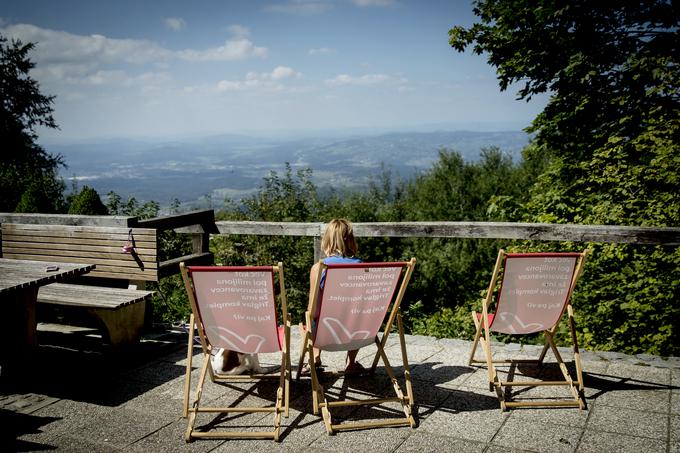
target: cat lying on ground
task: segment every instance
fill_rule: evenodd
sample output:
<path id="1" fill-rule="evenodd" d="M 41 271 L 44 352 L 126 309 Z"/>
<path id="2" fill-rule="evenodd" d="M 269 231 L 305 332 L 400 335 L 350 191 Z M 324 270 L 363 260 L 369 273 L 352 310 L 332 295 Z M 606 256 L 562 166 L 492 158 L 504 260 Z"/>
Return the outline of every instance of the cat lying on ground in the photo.
<path id="1" fill-rule="evenodd" d="M 265 369 L 261 368 L 257 354 L 251 354 L 239 353 L 225 349 L 219 348 L 211 359 L 212 366 L 214 371 L 220 374 L 233 375 L 238 375 L 247 372 L 255 374 L 260 374 L 265 373 Z"/>

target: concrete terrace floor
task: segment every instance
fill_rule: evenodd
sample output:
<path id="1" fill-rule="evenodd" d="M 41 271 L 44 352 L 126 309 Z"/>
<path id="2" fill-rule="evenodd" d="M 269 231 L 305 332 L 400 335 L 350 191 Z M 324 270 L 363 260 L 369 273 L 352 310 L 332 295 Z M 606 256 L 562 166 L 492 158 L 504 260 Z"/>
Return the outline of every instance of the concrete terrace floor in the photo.
<path id="1" fill-rule="evenodd" d="M 311 414 L 311 383 L 306 379 L 292 383 L 290 418 L 283 418 L 281 443 L 265 440 L 197 440 L 187 445 L 183 439 L 186 423 L 181 414 L 186 354 L 186 334 L 171 330 L 146 336 L 135 352 L 120 356 L 102 351 L 97 339 L 80 332 L 54 332 L 44 325 L 39 332 L 41 347 L 17 376 L 0 375 L 0 451 L 136 452 L 327 451 L 409 452 L 442 451 L 495 452 L 518 451 L 581 452 L 593 451 L 680 452 L 680 359 L 583 351 L 587 410 L 568 408 L 546 409 L 516 409 L 501 413 L 495 394 L 488 391 L 486 368 L 466 366 L 471 342 L 408 335 L 407 346 L 413 379 L 418 427 L 382 428 L 327 435 L 321 417 Z M 207 383 L 204 398 L 207 403 L 229 405 L 236 399 L 242 403 L 265 404 L 273 400 L 274 383 L 227 385 Z M 389 382 L 380 367 L 373 377 L 326 380 L 330 393 L 361 397 L 390 394 Z M 270 429 L 272 414 L 222 417 L 202 413 L 196 426 L 219 422 L 223 426 L 247 426 L 257 429 Z M 376 408 L 338 412 L 346 419 L 366 419 L 395 416 L 395 406 L 384 405 Z M 537 346 L 496 345 L 496 352 L 526 356 L 538 353 Z M 403 372 L 396 334 L 391 334 L 387 352 L 396 372 Z M 567 394 L 565 388 L 536 387 L 517 396 Z M 340 367 L 345 360 L 342 353 L 323 355 L 327 368 Z M 375 347 L 362 349 L 359 359 L 367 366 L 375 353 Z M 296 364 L 300 338 L 294 328 L 292 342 L 292 360 Z M 195 348 L 194 379 L 201 362 L 200 348 Z M 272 355 L 262 355 L 264 365 L 278 363 Z M 571 356 L 566 350 L 563 357 L 571 363 Z"/>

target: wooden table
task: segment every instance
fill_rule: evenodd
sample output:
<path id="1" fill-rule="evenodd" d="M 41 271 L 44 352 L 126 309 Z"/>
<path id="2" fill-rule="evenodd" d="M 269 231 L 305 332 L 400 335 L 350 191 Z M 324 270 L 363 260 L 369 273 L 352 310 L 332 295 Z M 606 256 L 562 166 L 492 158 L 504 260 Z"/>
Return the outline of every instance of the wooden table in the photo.
<path id="1" fill-rule="evenodd" d="M 79 276 L 95 268 L 94 264 L 79 264 L 21 260 L 0 258 L 0 312 L 3 316 L 4 321 L 0 330 L 0 357 L 19 358 L 22 354 L 34 350 L 37 344 L 36 301 L 40 286 L 63 281 Z"/>

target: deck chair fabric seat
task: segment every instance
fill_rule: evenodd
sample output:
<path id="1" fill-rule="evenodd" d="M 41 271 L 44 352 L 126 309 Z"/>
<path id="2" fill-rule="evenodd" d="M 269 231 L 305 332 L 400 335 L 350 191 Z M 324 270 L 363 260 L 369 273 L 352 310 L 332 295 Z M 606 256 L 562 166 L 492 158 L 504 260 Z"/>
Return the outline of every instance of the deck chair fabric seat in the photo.
<path id="1" fill-rule="evenodd" d="M 196 438 L 268 438 L 278 441 L 280 435 L 281 415 L 288 417 L 290 394 L 290 318 L 287 311 L 284 277 L 282 262 L 275 266 L 186 266 L 181 262 L 180 268 L 192 310 L 189 327 L 183 415 L 189 419 L 184 439 L 188 442 Z M 246 407 L 235 402 L 230 407 L 207 407 L 201 402 L 206 376 L 213 382 L 234 382 L 248 380 L 279 379 L 274 405 L 265 407 Z M 266 374 L 230 375 L 214 371 L 210 360 L 215 351 L 221 348 L 244 354 L 280 353 L 281 361 L 278 375 Z M 220 414 L 270 412 L 274 414 L 273 429 L 269 431 L 248 431 L 228 430 L 199 431 L 194 428 L 197 414 L 207 412 Z M 190 407 L 192 358 L 194 346 L 194 327 L 197 331 L 203 354 L 203 361 L 195 391 L 195 399 Z M 277 310 L 281 312 L 283 325 L 278 325 Z M 276 280 L 278 280 L 278 291 L 280 303 L 276 303 Z"/>
<path id="2" fill-rule="evenodd" d="M 412 413 L 414 399 L 400 310 L 400 305 L 416 262 L 415 257 L 407 262 L 327 264 L 321 260 L 310 297 L 311 304 L 305 315 L 306 325 L 300 325 L 303 340 L 298 363 L 297 376 L 298 380 L 306 356 L 308 361 L 312 386 L 313 410 L 315 415 L 321 411 L 327 433 L 333 435 L 336 431 L 391 426 L 406 426 L 415 427 L 415 420 Z M 327 396 L 314 365 L 313 348 L 331 352 L 355 350 L 375 343 L 378 349 L 370 369 L 372 374 L 381 359 L 391 381 L 395 397 L 347 400 L 339 399 L 332 401 Z M 342 406 L 374 406 L 388 402 L 400 402 L 404 416 L 375 421 L 334 423 L 332 416 L 332 408 Z M 396 319 L 403 363 L 406 392 L 402 391 L 400 384 L 384 350 L 390 330 Z M 313 313 L 319 313 L 318 319 L 314 319 Z M 308 326 L 315 326 L 313 330 Z M 383 333 L 379 336 L 382 327 Z"/>
<path id="3" fill-rule="evenodd" d="M 546 253 L 509 253 L 500 249 L 481 312 L 472 311 L 472 317 L 476 327 L 476 331 L 468 363 L 482 363 L 487 365 L 490 390 L 496 391 L 502 411 L 514 407 L 549 407 L 553 406 L 585 408 L 582 371 L 571 298 L 575 286 L 582 272 L 588 251 L 577 253 L 564 252 Z M 496 358 L 490 340 L 490 332 L 517 335 L 524 335 L 540 333 L 544 335 L 544 345 L 538 359 Z M 517 380 L 515 371 L 518 364 L 542 365 L 548 350 L 552 351 L 564 380 Z M 544 385 L 567 386 L 572 398 L 562 399 L 544 399 L 516 400 L 511 397 L 511 388 L 516 387 L 535 387 Z M 565 314 L 567 319 L 577 378 L 572 377 L 555 344 L 554 337 Z M 498 374 L 497 364 L 509 365 L 508 380 L 502 381 Z M 474 356 L 480 344 L 484 354 L 484 359 L 478 359 Z"/>

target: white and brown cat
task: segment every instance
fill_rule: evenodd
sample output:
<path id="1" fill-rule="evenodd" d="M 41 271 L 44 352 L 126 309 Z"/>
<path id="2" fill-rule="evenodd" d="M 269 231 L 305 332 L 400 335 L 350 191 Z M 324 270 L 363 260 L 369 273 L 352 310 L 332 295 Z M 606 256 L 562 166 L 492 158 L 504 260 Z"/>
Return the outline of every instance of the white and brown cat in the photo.
<path id="1" fill-rule="evenodd" d="M 261 374 L 267 371 L 260 366 L 257 354 L 252 354 L 240 353 L 225 349 L 219 348 L 211 359 L 212 366 L 214 371 L 219 374 L 234 375 L 238 375 L 247 372 L 255 374 Z"/>

